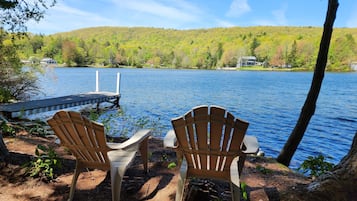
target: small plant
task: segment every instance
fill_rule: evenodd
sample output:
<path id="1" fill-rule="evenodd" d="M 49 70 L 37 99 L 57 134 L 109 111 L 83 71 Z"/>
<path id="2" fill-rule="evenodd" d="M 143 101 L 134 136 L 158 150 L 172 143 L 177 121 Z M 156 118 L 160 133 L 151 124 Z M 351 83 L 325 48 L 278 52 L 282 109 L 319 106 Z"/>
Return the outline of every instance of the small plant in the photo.
<path id="1" fill-rule="evenodd" d="M 15 127 L 14 129 L 11 125 L 7 124 L 5 121 L 1 123 L 0 127 L 2 134 L 10 136 L 15 136 L 16 134 L 16 132 Z"/>
<path id="2" fill-rule="evenodd" d="M 35 151 L 36 156 L 33 161 L 32 161 L 27 164 L 28 168 L 27 169 L 27 173 L 32 177 L 40 177 L 50 181 L 54 179 L 55 175 L 54 174 L 54 170 L 57 168 L 61 168 L 62 164 L 60 159 L 57 154 L 54 150 L 53 148 L 42 145 L 38 145 Z"/>
<path id="3" fill-rule="evenodd" d="M 167 169 L 172 169 L 176 167 L 177 166 L 175 162 L 170 162 L 167 167 L 169 168 Z"/>
<path id="4" fill-rule="evenodd" d="M 298 170 L 303 172 L 304 174 L 309 173 L 309 175 L 313 177 L 317 177 L 323 174 L 328 171 L 330 171 L 334 168 L 334 164 L 325 161 L 325 157 L 323 155 L 319 154 L 318 156 L 312 157 L 314 156 L 309 156 L 300 166 L 298 169 Z"/>
<path id="5" fill-rule="evenodd" d="M 89 113 L 88 118 L 93 121 L 97 121 L 100 115 L 99 113 L 94 110 L 90 110 Z"/>
<path id="6" fill-rule="evenodd" d="M 260 165 L 257 165 L 256 170 L 260 172 L 265 175 L 266 174 L 271 173 L 271 170 L 268 169 Z"/>
<path id="7" fill-rule="evenodd" d="M 39 125 L 35 125 L 34 127 L 30 128 L 28 132 L 32 135 L 36 135 L 41 137 L 45 137 L 47 135 L 47 131 L 46 130 L 43 126 Z"/>
<path id="8" fill-rule="evenodd" d="M 246 190 L 247 185 L 245 184 L 247 183 L 241 182 L 240 186 L 242 199 L 244 200 L 248 200 L 248 194 Z"/>
<path id="9" fill-rule="evenodd" d="M 163 153 L 161 157 L 161 160 L 164 161 L 168 161 L 168 157 L 167 154 Z"/>

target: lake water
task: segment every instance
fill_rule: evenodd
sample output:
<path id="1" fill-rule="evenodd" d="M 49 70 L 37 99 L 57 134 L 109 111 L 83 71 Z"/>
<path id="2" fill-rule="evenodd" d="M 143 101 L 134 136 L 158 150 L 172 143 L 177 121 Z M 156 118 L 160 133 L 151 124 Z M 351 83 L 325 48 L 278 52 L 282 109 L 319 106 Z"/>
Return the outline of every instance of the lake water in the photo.
<path id="1" fill-rule="evenodd" d="M 95 71 L 99 70 L 99 87 L 101 91 L 116 91 L 116 75 L 119 71 L 121 75 L 121 95 L 120 104 L 126 114 L 134 119 L 149 118 L 160 123 L 163 128 L 157 136 L 164 136 L 167 130 L 171 129 L 170 119 L 183 114 L 196 105 L 219 105 L 225 107 L 236 116 L 249 122 L 248 134 L 257 136 L 262 150 L 269 156 L 277 157 L 280 151 L 295 125 L 308 92 L 313 74 L 312 72 L 266 72 L 232 71 L 182 70 L 143 69 L 93 68 L 54 68 L 47 71 L 40 81 L 44 94 L 36 98 L 52 97 L 95 91 Z M 331 158 L 330 162 L 338 163 L 350 148 L 352 138 L 357 129 L 357 73 L 326 73 L 317 104 L 317 108 L 303 139 L 296 152 L 290 166 L 296 166 L 309 156 L 321 153 Z"/>

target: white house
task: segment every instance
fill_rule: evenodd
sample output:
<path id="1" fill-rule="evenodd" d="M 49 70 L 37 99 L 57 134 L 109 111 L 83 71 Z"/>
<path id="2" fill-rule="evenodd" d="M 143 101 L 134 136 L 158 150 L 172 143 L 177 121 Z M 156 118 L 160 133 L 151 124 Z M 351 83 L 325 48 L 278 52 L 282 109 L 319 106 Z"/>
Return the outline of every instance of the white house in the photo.
<path id="1" fill-rule="evenodd" d="M 352 70 L 357 71 L 357 62 L 351 62 L 350 66 Z"/>
<path id="2" fill-rule="evenodd" d="M 254 56 L 241 56 L 243 57 L 239 57 L 237 62 L 237 66 L 238 68 L 244 66 L 252 66 L 257 65 L 257 58 Z"/>

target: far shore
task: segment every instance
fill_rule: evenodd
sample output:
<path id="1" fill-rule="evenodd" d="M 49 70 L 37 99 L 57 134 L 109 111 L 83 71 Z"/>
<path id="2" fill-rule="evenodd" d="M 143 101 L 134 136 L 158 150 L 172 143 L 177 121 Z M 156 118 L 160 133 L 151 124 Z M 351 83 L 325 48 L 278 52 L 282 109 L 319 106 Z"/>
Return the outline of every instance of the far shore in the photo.
<path id="1" fill-rule="evenodd" d="M 114 68 L 141 69 L 141 68 L 146 69 L 170 69 L 175 70 L 179 69 L 186 70 L 212 70 L 239 71 L 262 71 L 283 72 L 311 72 L 315 71 L 313 69 L 311 70 L 306 68 L 300 67 L 291 68 L 281 67 L 270 67 L 256 66 L 236 67 L 219 67 L 215 69 L 201 69 L 196 67 L 184 68 L 185 67 L 179 68 L 161 67 L 145 66 L 141 67 L 129 66 L 117 65 L 119 66 L 107 66 L 98 64 L 96 65 L 76 66 L 67 66 L 64 64 L 60 64 L 56 67 L 62 68 L 61 67 L 75 68 L 78 67 L 99 68 Z M 347 70 L 343 71 L 331 71 L 327 69 L 326 72 L 333 72 L 340 73 L 338 72 L 344 73 L 357 72 L 351 69 L 348 72 Z"/>

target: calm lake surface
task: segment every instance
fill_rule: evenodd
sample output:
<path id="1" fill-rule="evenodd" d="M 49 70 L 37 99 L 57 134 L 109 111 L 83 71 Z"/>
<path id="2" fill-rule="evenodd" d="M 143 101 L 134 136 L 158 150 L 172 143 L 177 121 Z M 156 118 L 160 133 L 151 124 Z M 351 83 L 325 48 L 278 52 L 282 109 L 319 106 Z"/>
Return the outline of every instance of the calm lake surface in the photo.
<path id="1" fill-rule="evenodd" d="M 183 114 L 196 105 L 219 105 L 225 107 L 236 116 L 249 122 L 248 134 L 257 136 L 262 150 L 269 156 L 277 157 L 280 151 L 295 125 L 309 89 L 313 72 L 266 72 L 232 71 L 182 70 L 97 68 L 54 68 L 47 71 L 40 81 L 44 94 L 35 98 L 53 97 L 95 91 L 95 70 L 99 71 L 99 85 L 100 91 L 116 91 L 116 75 L 119 71 L 121 75 L 120 104 L 126 114 L 135 119 L 144 119 L 148 118 L 160 123 L 164 129 L 155 135 L 163 137 L 171 127 L 170 119 Z M 351 141 L 357 129 L 357 73 L 326 73 L 318 101 L 316 110 L 303 139 L 293 159 L 291 166 L 295 167 L 309 156 L 321 153 L 328 157 L 330 162 L 338 163 L 350 148 Z"/>

